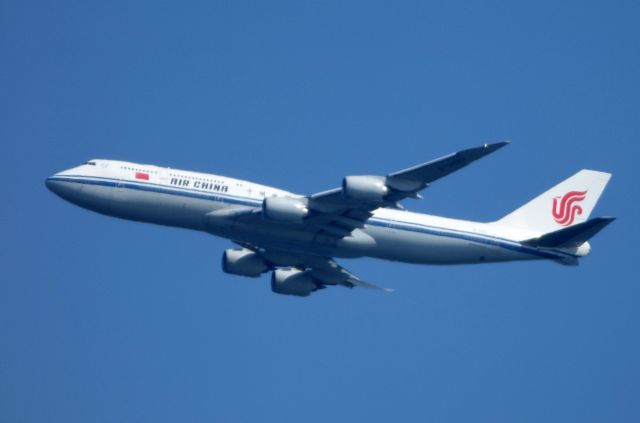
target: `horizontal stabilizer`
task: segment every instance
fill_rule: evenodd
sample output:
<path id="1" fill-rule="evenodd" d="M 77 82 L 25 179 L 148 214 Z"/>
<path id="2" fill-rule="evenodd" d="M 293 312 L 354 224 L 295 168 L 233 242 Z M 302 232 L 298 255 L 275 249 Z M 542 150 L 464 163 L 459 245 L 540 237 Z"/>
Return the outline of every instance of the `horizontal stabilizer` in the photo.
<path id="1" fill-rule="evenodd" d="M 545 234 L 537 238 L 530 239 L 522 242 L 522 244 L 538 247 L 551 248 L 577 248 L 591 238 L 614 220 L 614 217 L 599 217 L 569 227 Z"/>

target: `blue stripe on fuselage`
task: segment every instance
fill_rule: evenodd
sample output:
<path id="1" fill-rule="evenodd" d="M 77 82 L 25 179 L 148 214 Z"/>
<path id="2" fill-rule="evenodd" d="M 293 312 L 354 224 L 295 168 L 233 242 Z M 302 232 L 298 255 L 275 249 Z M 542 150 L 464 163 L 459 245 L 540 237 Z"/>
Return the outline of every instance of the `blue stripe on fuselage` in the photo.
<path id="1" fill-rule="evenodd" d="M 58 181 L 103 186 L 132 189 L 143 191 L 163 193 L 172 195 L 176 195 L 213 201 L 219 201 L 222 197 L 226 203 L 254 206 L 261 206 L 260 200 L 237 196 L 219 192 L 214 193 L 210 192 L 187 188 L 170 186 L 146 182 L 92 176 L 76 175 L 66 175 L 64 176 L 53 176 L 46 179 L 52 181 Z"/>
<path id="2" fill-rule="evenodd" d="M 365 221 L 367 225 L 438 236 L 465 240 L 492 246 L 497 246 L 508 250 L 549 259 L 559 259 L 565 257 L 580 257 L 564 252 L 558 251 L 548 252 L 525 246 L 515 241 L 503 238 L 444 228 L 435 227 L 416 223 L 411 223 L 378 217 L 373 217 Z M 262 203 L 260 200 L 223 193 L 211 193 L 188 188 L 162 185 L 153 183 L 111 178 L 77 175 L 67 175 L 63 176 L 52 176 L 46 180 L 51 181 L 58 181 L 103 186 L 107 186 L 174 195 L 220 202 L 222 199 L 225 203 L 232 204 L 260 207 Z"/>

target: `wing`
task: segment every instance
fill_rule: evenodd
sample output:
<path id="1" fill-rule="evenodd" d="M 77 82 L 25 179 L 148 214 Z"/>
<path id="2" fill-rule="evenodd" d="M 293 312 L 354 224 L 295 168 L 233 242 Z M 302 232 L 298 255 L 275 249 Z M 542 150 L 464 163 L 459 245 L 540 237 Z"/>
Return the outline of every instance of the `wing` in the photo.
<path id="1" fill-rule="evenodd" d="M 342 187 L 314 194 L 308 197 L 308 209 L 312 212 L 307 220 L 317 226 L 321 232 L 339 237 L 348 235 L 353 229 L 363 227 L 364 223 L 371 215 L 372 211 L 380 207 L 403 208 L 397 203 L 406 198 L 422 198 L 418 193 L 433 182 L 460 169 L 477 160 L 501 148 L 510 142 L 506 141 L 464 150 L 406 169 L 391 173 L 385 176 L 349 176 L 344 178 Z"/>
<path id="2" fill-rule="evenodd" d="M 252 251 L 261 256 L 274 270 L 272 278 L 272 289 L 279 293 L 306 296 L 312 292 L 330 285 L 339 285 L 350 288 L 358 287 L 389 292 L 393 289 L 383 288 L 363 280 L 335 262 L 332 258 L 296 252 L 264 248 L 245 243 L 238 243 L 243 247 Z M 293 283 L 285 286 L 288 278 Z M 286 282 L 280 286 L 276 286 L 277 282 Z M 305 282 L 310 282 L 305 289 Z"/>
<path id="3" fill-rule="evenodd" d="M 278 197 L 265 199 L 262 207 L 232 206 L 209 213 L 207 217 L 211 222 L 228 219 L 249 221 L 261 219 L 262 224 L 293 226 L 296 230 L 320 234 L 335 240 L 352 235 L 355 229 L 363 228 L 375 209 L 382 207 L 402 208 L 398 202 L 406 198 L 421 198 L 419 192 L 433 182 L 507 145 L 510 142 L 499 142 L 461 151 L 406 169 L 380 176 L 368 175 L 348 176 L 343 179 L 342 187 L 322 192 L 305 197 Z"/>
<path id="4" fill-rule="evenodd" d="M 502 142 L 465 150 L 416 166 L 382 176 L 365 175 L 344 177 L 342 187 L 308 196 L 270 197 L 263 199 L 262 207 L 234 205 L 208 213 L 204 220 L 211 226 L 228 225 L 230 221 L 258 222 L 262 225 L 271 225 L 278 230 L 302 232 L 307 240 L 326 247 L 334 246 L 343 237 L 357 237 L 362 235 L 362 229 L 374 210 L 381 207 L 400 207 L 398 202 L 406 198 L 420 198 L 419 192 L 433 182 L 503 147 L 508 142 Z M 340 285 L 351 288 L 360 287 L 390 291 L 364 281 L 339 265 L 330 257 L 309 254 L 300 250 L 280 250 L 240 242 L 241 246 L 259 255 L 266 267 L 273 269 L 271 285 L 274 292 L 291 295 L 306 296 L 329 285 Z"/>

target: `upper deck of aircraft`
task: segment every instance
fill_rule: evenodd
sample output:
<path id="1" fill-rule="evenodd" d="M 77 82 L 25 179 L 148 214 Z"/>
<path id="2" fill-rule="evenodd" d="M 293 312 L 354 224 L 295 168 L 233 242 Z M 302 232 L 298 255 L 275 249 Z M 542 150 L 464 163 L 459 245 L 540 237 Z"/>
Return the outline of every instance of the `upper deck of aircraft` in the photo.
<path id="1" fill-rule="evenodd" d="M 117 180 L 124 180 L 141 184 L 148 183 L 189 190 L 208 192 L 217 192 L 259 200 L 266 197 L 277 196 L 297 196 L 290 192 L 272 187 L 230 177 L 201 172 L 178 169 L 148 164 L 143 164 L 126 161 L 99 159 L 91 159 L 81 165 L 60 173 L 59 175 L 75 176 L 76 175 Z"/>

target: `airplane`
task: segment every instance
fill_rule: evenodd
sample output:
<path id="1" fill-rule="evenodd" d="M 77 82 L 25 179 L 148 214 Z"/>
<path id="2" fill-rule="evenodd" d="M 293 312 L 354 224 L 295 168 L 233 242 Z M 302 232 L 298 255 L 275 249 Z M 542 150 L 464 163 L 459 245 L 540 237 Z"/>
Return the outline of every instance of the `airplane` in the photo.
<path id="1" fill-rule="evenodd" d="M 399 202 L 408 198 L 421 199 L 420 192 L 432 183 L 505 146 L 509 140 L 464 150 L 413 167 L 383 175 L 354 175 L 344 177 L 340 187 L 309 195 L 301 195 L 272 187 L 223 176 L 120 161 L 95 159 L 47 178 L 45 184 L 53 192 L 68 202 L 102 214 L 130 220 L 202 231 L 231 240 L 238 246 L 225 250 L 222 256 L 222 270 L 228 274 L 256 277 L 271 271 L 271 290 L 276 293 L 303 297 L 328 286 L 359 287 L 386 290 L 360 278 L 337 263 L 334 258 L 370 257 L 408 263 L 431 264 L 463 264 L 501 262 L 521 260 L 550 260 L 567 265 L 578 265 L 578 259 L 589 254 L 591 248 L 588 240 L 613 221 L 614 217 L 589 217 L 612 174 L 583 169 L 497 221 L 487 223 L 453 219 L 407 211 Z"/>

